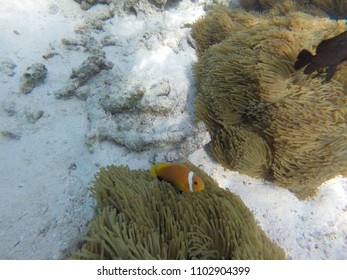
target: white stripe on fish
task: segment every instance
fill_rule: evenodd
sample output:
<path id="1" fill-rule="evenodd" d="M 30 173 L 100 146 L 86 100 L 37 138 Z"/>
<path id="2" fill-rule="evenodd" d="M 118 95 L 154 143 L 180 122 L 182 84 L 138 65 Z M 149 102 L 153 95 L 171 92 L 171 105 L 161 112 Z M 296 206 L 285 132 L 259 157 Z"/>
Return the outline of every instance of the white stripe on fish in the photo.
<path id="1" fill-rule="evenodd" d="M 194 172 L 192 171 L 190 171 L 188 175 L 188 180 L 190 193 L 191 192 L 195 191 L 193 189 L 193 180 Z"/>

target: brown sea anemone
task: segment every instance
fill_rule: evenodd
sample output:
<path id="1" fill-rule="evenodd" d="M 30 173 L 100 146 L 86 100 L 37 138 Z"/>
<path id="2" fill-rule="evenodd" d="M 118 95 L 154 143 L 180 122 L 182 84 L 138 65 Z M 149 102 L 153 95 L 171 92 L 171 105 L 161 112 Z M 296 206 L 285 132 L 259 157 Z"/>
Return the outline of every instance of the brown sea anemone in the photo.
<path id="1" fill-rule="evenodd" d="M 205 49 L 194 67 L 194 71 L 198 90 L 195 103 L 197 119 L 204 121 L 211 135 L 211 147 L 217 159 L 226 167 L 252 176 L 265 178 L 293 191 L 301 200 L 315 194 L 317 187 L 326 180 L 347 171 L 347 129 L 346 125 L 347 93 L 346 67 L 340 64 L 333 79 L 328 83 L 324 83 L 324 74 L 318 77 L 304 75 L 301 71 L 295 71 L 293 67 L 297 54 L 304 48 L 313 51 L 322 40 L 336 36 L 346 30 L 345 21 L 335 21 L 325 18 L 317 18 L 301 12 L 291 12 L 287 17 L 262 15 L 252 21 L 252 25 L 246 26 L 242 24 L 242 16 L 248 21 L 256 16 L 241 12 L 235 17 L 236 12 L 225 10 L 224 14 L 233 22 L 229 31 L 223 30 L 224 34 L 230 34 L 226 39 Z M 193 30 L 209 24 L 209 16 L 214 14 L 213 10 L 194 24 Z M 204 42 L 201 44 L 204 48 L 210 44 Z M 197 39 L 198 45 L 202 40 L 198 35 Z"/>
<path id="2" fill-rule="evenodd" d="M 274 8 L 276 9 L 280 8 L 282 11 L 286 10 L 288 11 L 287 7 L 291 7 L 290 10 L 294 10 L 301 11 L 314 15 L 323 16 L 329 16 L 336 19 L 340 19 L 347 18 L 347 2 L 344 0 L 240 0 L 240 5 L 248 11 L 252 10 L 261 11 L 269 11 Z"/>

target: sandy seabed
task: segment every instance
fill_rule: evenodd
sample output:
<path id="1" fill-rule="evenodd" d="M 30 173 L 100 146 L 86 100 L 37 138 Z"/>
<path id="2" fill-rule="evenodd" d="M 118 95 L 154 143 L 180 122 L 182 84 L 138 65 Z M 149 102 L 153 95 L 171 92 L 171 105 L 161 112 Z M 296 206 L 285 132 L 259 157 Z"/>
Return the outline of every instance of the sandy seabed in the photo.
<path id="1" fill-rule="evenodd" d="M 118 88 L 131 88 L 135 83 L 151 89 L 161 84 L 163 92 L 170 83 L 170 93 L 165 100 L 151 95 L 146 96 L 149 105 L 159 106 L 155 100 L 163 100 L 163 110 L 171 106 L 176 109 L 162 117 L 145 118 L 137 120 L 146 124 L 141 128 L 149 134 L 154 133 L 166 144 L 167 136 L 174 135 L 179 142 L 182 135 L 207 141 L 208 137 L 203 129 L 191 135 L 192 103 L 195 88 L 190 66 L 196 61 L 195 51 L 189 43 L 189 24 L 204 13 L 202 5 L 184 1 L 175 7 L 162 12 L 154 18 L 149 16 L 117 15 L 108 19 L 102 19 L 109 11 L 106 5 L 97 5 L 86 11 L 81 10 L 78 4 L 71 0 L 34 0 L 20 1 L 0 0 L 0 132 L 0 259 L 59 259 L 65 257 L 70 246 L 87 231 L 89 222 L 93 215 L 94 202 L 89 196 L 88 188 L 99 168 L 110 164 L 127 165 L 132 169 L 149 169 L 149 159 L 154 157 L 165 160 L 168 154 L 175 158 L 175 149 L 162 150 L 149 146 L 136 152 L 128 148 L 143 144 L 128 140 L 132 132 L 107 135 L 103 134 L 107 127 L 100 126 L 98 111 L 94 111 L 93 93 L 116 81 Z M 213 160 L 203 148 L 192 141 L 181 144 L 180 155 L 190 151 L 189 160 L 198 165 L 218 182 L 220 186 L 238 194 L 253 213 L 259 225 L 271 239 L 284 249 L 289 259 L 347 259 L 347 179 L 339 176 L 322 184 L 316 197 L 307 201 L 300 201 L 289 191 L 267 182 L 226 170 Z M 57 93 L 69 87 L 69 76 L 73 68 L 80 66 L 89 56 L 97 54 L 100 50 L 104 51 L 106 60 L 114 64 L 112 70 L 104 70 L 90 81 L 92 92 L 80 92 L 68 98 L 57 98 Z M 34 63 L 44 63 L 47 69 L 47 78 L 27 95 L 20 92 L 21 77 L 27 67 Z M 114 42 L 99 46 L 103 38 L 117 38 Z M 77 44 L 65 45 L 61 39 L 76 40 Z M 102 138 L 115 140 L 125 145 L 118 145 Z M 90 40 L 85 46 L 81 42 L 81 38 Z M 155 127 L 147 132 L 146 123 Z M 41 57 L 50 54 L 54 56 L 45 59 Z M 102 28 L 98 29 L 98 23 L 102 23 Z"/>

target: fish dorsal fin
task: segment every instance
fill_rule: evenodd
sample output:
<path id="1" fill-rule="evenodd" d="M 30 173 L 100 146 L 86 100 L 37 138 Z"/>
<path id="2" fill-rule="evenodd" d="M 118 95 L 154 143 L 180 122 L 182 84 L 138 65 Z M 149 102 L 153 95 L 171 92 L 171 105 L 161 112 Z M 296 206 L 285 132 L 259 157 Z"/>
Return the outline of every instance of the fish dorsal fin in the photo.
<path id="1" fill-rule="evenodd" d="M 190 193 L 191 192 L 195 191 L 193 189 L 193 180 L 194 172 L 192 171 L 190 171 L 188 175 L 188 181 Z"/>
<path id="2" fill-rule="evenodd" d="M 158 169 L 162 169 L 160 168 L 166 167 L 170 165 L 171 165 L 173 164 L 162 162 L 161 162 L 157 164 L 156 167 Z"/>

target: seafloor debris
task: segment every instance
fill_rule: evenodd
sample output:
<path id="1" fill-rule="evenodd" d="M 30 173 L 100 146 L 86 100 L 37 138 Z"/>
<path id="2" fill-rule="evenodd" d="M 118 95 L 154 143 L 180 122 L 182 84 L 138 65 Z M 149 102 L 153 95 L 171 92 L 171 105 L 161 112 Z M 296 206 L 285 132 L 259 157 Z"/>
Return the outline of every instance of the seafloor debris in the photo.
<path id="1" fill-rule="evenodd" d="M 15 75 L 16 73 L 15 69 L 17 66 L 13 61 L 7 58 L 1 58 L 0 61 L 0 74 L 7 75 L 5 76 L 11 77 Z"/>
<path id="2" fill-rule="evenodd" d="M 8 116 L 12 116 L 15 115 L 16 111 L 16 102 L 12 100 L 10 100 L 6 99 L 2 101 L 1 106 L 2 104 L 2 109 L 6 112 Z"/>
<path id="3" fill-rule="evenodd" d="M 47 70 L 44 64 L 40 63 L 34 63 L 26 69 L 21 79 L 20 91 L 25 94 L 27 94 L 31 92 L 37 85 L 43 82 L 46 77 L 47 73 Z"/>
<path id="4" fill-rule="evenodd" d="M 97 75 L 100 71 L 105 70 L 109 70 L 113 68 L 114 64 L 110 61 L 106 60 L 105 55 L 95 55 L 87 58 L 82 64 L 82 65 L 77 68 L 73 69 L 71 75 L 70 74 L 70 79 L 72 79 L 72 83 L 77 87 L 79 87 L 86 83 L 88 80 Z"/>
<path id="5" fill-rule="evenodd" d="M 87 10 L 92 6 L 99 3 L 102 4 L 108 4 L 112 2 L 112 0 L 73 0 L 76 2 L 80 4 L 81 9 L 86 10 Z"/>
<path id="6" fill-rule="evenodd" d="M 0 134 L 4 137 L 6 137 L 12 139 L 19 140 L 21 137 L 21 133 L 17 132 L 15 132 L 7 130 L 2 130 L 1 132 L 0 130 Z"/>
<path id="7" fill-rule="evenodd" d="M 104 53 L 100 53 L 97 55 L 93 55 L 87 58 L 79 67 L 72 69 L 70 76 L 70 85 L 66 88 L 55 93 L 56 98 L 67 98 L 76 95 L 76 90 L 82 86 L 98 74 L 103 70 L 109 70 L 113 68 L 114 64 L 107 60 Z"/>
<path id="8" fill-rule="evenodd" d="M 191 64 L 193 60 L 194 53 L 187 41 L 188 28 L 181 27 L 176 33 L 157 7 L 147 1 L 132 1 L 138 12 L 142 9 L 140 3 L 147 5 L 145 14 L 156 11 L 156 16 L 153 20 L 154 24 L 146 22 L 145 26 L 138 26 L 134 33 L 124 32 L 119 33 L 117 29 L 110 28 L 109 24 L 117 26 L 119 21 L 115 17 L 106 22 L 103 17 L 88 21 L 82 26 L 75 29 L 77 37 L 62 40 L 62 44 L 71 51 L 82 50 L 90 55 L 80 66 L 73 69 L 65 88 L 55 93 L 57 98 L 68 98 L 73 96 L 86 101 L 90 127 L 85 139 L 92 152 L 99 143 L 105 140 L 109 140 L 132 150 L 141 151 L 151 148 L 152 156 L 159 160 L 175 160 L 184 158 L 195 150 L 206 144 L 207 132 L 198 125 L 192 123 L 192 97 L 194 93 L 191 81 Z M 177 74 L 173 77 L 169 72 L 173 72 L 172 67 Z M 187 55 L 192 58 L 189 64 L 187 61 Z M 124 12 L 127 8 L 119 4 Z M 105 28 L 98 28 L 101 24 Z"/>
<path id="9" fill-rule="evenodd" d="M 106 112 L 109 112 L 114 115 L 115 114 L 125 112 L 132 110 L 139 109 L 137 106 L 141 101 L 142 97 L 143 97 L 146 90 L 143 87 L 137 86 L 136 87 L 124 91 L 117 94 L 113 94 L 113 92 L 105 92 L 99 100 L 100 104 Z"/>
<path id="10" fill-rule="evenodd" d="M 25 113 L 26 117 L 28 122 L 33 124 L 35 123 L 43 116 L 44 112 L 43 110 L 26 110 Z"/>
<path id="11" fill-rule="evenodd" d="M 46 60 L 47 60 L 57 55 L 59 55 L 59 53 L 54 51 L 53 52 L 49 52 L 41 56 L 45 59 Z"/>

